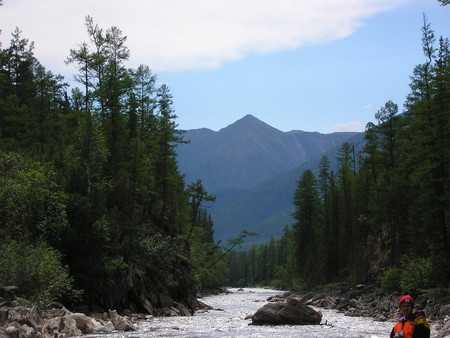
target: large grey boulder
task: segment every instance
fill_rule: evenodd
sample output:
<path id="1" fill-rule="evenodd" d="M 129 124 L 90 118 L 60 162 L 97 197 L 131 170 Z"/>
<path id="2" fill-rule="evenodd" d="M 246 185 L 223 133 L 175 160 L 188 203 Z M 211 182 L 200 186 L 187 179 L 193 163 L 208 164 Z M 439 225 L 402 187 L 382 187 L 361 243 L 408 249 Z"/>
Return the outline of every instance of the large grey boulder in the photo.
<path id="1" fill-rule="evenodd" d="M 134 326 L 131 322 L 131 321 L 126 318 L 119 315 L 118 314 L 116 310 L 109 310 L 108 313 L 115 330 L 124 331 L 133 331 L 137 329 Z"/>
<path id="2" fill-rule="evenodd" d="M 70 315 L 65 317 L 66 318 L 70 320 L 71 319 L 75 320 L 75 325 L 78 330 L 79 330 L 84 334 L 90 334 L 94 332 L 95 330 L 95 324 L 92 318 L 89 317 L 84 314 L 80 313 L 74 313 Z"/>
<path id="3" fill-rule="evenodd" d="M 50 319 L 45 322 L 41 330 L 43 337 L 72 337 L 81 336 L 82 332 L 77 326 L 76 322 L 74 318 L 64 317 L 56 317 Z"/>
<path id="4" fill-rule="evenodd" d="M 316 325 L 320 324 L 322 317 L 321 313 L 304 304 L 299 300 L 295 298 L 290 298 L 285 302 L 271 302 L 265 305 L 261 308 L 252 316 L 252 325 L 281 325 L 285 324 L 290 325 Z"/>

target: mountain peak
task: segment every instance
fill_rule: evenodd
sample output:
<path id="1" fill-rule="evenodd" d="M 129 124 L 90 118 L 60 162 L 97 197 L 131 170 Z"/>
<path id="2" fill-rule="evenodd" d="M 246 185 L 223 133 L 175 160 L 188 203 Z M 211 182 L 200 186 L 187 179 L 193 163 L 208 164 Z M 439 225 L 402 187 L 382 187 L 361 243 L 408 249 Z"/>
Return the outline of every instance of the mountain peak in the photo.
<path id="1" fill-rule="evenodd" d="M 257 121 L 262 122 L 259 119 L 254 116 L 250 114 L 245 115 L 243 118 L 237 121 Z"/>
<path id="2" fill-rule="evenodd" d="M 256 124 L 261 125 L 261 124 L 269 126 L 269 125 L 260 120 L 254 116 L 250 114 L 248 114 L 243 117 L 235 122 L 236 123 L 243 124 L 241 123 L 250 124 Z"/>
<path id="3" fill-rule="evenodd" d="M 255 131 L 260 130 L 258 131 L 267 130 L 265 131 L 280 132 L 277 129 L 260 120 L 251 114 L 248 114 L 243 117 L 225 128 L 221 129 L 224 131 L 228 131 L 232 130 L 234 131 L 245 132 L 250 130 Z"/>

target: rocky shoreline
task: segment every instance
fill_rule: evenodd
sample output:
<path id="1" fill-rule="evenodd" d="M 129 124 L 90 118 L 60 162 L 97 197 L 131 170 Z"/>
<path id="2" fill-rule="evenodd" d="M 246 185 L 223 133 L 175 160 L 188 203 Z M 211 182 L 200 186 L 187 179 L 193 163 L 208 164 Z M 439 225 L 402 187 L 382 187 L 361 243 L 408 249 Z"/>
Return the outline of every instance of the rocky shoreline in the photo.
<path id="1" fill-rule="evenodd" d="M 353 316 L 370 317 L 378 321 L 394 321 L 398 314 L 397 302 L 401 295 L 400 293 L 393 293 L 386 297 L 380 290 L 373 286 L 359 285 L 354 288 L 348 288 L 344 285 L 332 290 L 318 290 L 306 294 L 302 294 L 291 292 L 287 292 L 281 295 L 274 297 L 268 301 L 280 301 L 276 298 L 288 299 L 293 298 L 299 299 L 303 304 L 319 308 L 332 309 L 343 313 L 348 316 Z M 424 295 L 418 295 L 415 300 L 416 304 L 415 308 L 424 311 L 431 326 L 432 337 L 438 338 L 443 337 L 450 337 L 450 298 L 443 299 L 438 303 L 429 299 Z"/>
<path id="2" fill-rule="evenodd" d="M 136 330 L 135 323 L 144 319 L 150 319 L 153 315 L 136 314 L 126 311 L 120 315 L 115 310 L 87 315 L 83 313 L 73 313 L 60 304 L 54 303 L 38 307 L 34 304 L 26 300 L 16 296 L 17 287 L 2 287 L 0 291 L 0 337 L 16 338 L 23 337 L 34 337 L 41 338 L 54 337 L 61 338 L 99 333 L 111 333 L 117 331 L 131 331 Z M 381 321 L 394 321 L 398 314 L 397 303 L 400 294 L 392 294 L 386 297 L 379 290 L 372 286 L 359 285 L 355 288 L 348 288 L 342 286 L 333 290 L 319 290 L 306 294 L 288 292 L 269 298 L 269 302 L 286 302 L 294 300 L 313 307 L 331 309 L 341 312 L 348 316 L 358 316 L 369 317 Z M 431 325 L 433 338 L 450 337 L 450 299 L 444 299 L 439 303 L 435 303 L 423 295 L 419 295 L 416 299 L 416 308 L 424 310 Z M 168 316 L 193 315 L 186 306 L 174 302 L 171 307 L 158 310 L 158 315 Z M 207 304 L 197 301 L 196 309 L 212 309 Z"/>
<path id="3" fill-rule="evenodd" d="M 82 313 L 73 313 L 60 304 L 56 303 L 47 304 L 46 306 L 38 306 L 26 300 L 16 296 L 17 287 L 4 287 L 0 289 L 0 337 L 9 337 L 13 338 L 26 337 L 56 337 L 60 338 L 78 336 L 95 333 L 103 333 L 117 331 L 130 331 L 135 330 L 133 319 L 124 316 L 120 316 L 115 310 L 111 310 L 106 313 L 89 316 Z"/>
<path id="4" fill-rule="evenodd" d="M 20 338 L 24 337 L 43 338 L 51 337 L 60 338 L 79 336 L 90 334 L 103 333 L 111 333 L 117 331 L 133 331 L 137 329 L 135 325 L 139 320 L 150 319 L 154 315 L 136 314 L 126 310 L 121 315 L 115 310 L 108 310 L 107 312 L 90 314 L 71 312 L 61 304 L 55 302 L 39 306 L 25 299 L 15 296 L 19 288 L 12 286 L 0 288 L 0 338 L 6 337 L 11 338 Z M 185 305 L 174 302 L 169 307 L 154 310 L 155 315 L 166 316 L 189 316 L 193 314 Z M 197 301 L 197 308 L 209 308 L 204 304 Z"/>

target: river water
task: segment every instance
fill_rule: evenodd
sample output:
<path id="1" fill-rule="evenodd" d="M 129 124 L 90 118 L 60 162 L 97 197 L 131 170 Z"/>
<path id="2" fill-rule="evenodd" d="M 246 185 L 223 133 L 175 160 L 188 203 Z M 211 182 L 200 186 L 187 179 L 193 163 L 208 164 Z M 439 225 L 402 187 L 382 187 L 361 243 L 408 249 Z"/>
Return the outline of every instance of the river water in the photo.
<path id="1" fill-rule="evenodd" d="M 212 296 L 203 298 L 200 300 L 216 309 L 205 312 L 197 312 L 194 316 L 186 317 L 157 317 L 137 323 L 138 330 L 130 333 L 116 333 L 104 335 L 95 335 L 99 337 L 122 337 L 126 338 L 143 337 L 331 337 L 345 337 L 349 338 L 356 337 L 388 337 L 393 324 L 392 322 L 379 322 L 365 317 L 348 317 L 333 310 L 317 309 L 323 313 L 322 325 L 312 325 L 294 326 L 290 325 L 274 326 L 257 326 L 249 325 L 252 319 L 244 319 L 248 316 L 253 314 L 261 307 L 267 303 L 266 298 L 281 293 L 280 291 L 254 288 L 245 289 L 241 291 L 232 288 L 230 294 Z"/>

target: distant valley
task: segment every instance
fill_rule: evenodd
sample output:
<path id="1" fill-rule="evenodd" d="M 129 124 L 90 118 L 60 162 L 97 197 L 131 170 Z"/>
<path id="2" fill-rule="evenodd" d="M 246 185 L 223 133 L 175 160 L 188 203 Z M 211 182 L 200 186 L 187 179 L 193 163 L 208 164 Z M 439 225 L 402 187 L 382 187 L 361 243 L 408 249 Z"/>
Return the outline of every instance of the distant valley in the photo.
<path id="1" fill-rule="evenodd" d="M 315 132 L 294 131 L 284 132 L 270 126 L 251 115 L 247 115 L 241 119 L 217 132 L 207 129 L 186 130 L 183 135 L 184 139 L 191 142 L 177 146 L 179 170 L 185 174 L 187 183 L 201 179 L 207 191 L 217 197 L 217 201 L 208 210 L 214 221 L 215 239 L 224 241 L 237 236 L 242 229 L 258 232 L 258 236 L 251 239 L 251 244 L 261 244 L 266 242 L 272 237 L 276 238 L 281 235 L 285 226 L 292 224 L 292 199 L 300 174 L 306 169 L 316 170 L 321 157 L 326 154 L 333 164 L 337 150 L 346 140 L 361 148 L 363 141 L 363 133 L 349 132 L 339 132 L 328 134 L 322 134 Z"/>

